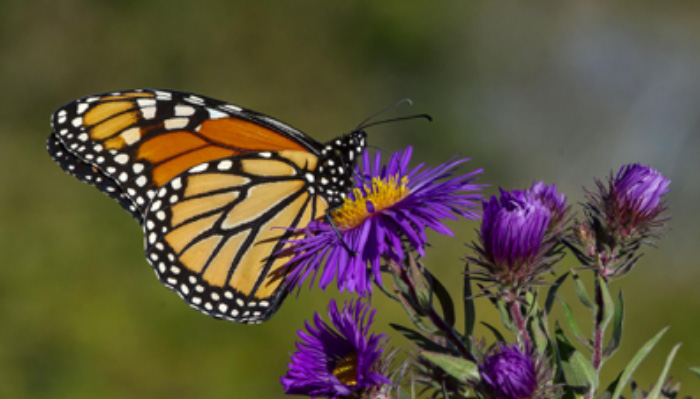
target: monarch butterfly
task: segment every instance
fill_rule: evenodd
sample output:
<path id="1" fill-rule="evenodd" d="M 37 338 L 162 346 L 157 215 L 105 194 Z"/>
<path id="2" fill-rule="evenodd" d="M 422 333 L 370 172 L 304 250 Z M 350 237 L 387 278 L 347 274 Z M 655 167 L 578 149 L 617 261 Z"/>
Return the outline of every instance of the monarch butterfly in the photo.
<path id="1" fill-rule="evenodd" d="M 246 323 L 261 323 L 275 314 L 286 294 L 284 265 L 290 257 L 277 255 L 294 228 L 304 228 L 311 220 L 322 217 L 328 209 L 338 206 L 352 186 L 355 163 L 365 146 L 366 134 L 360 127 L 324 145 L 286 124 L 254 111 L 199 95 L 167 90 L 138 89 L 83 97 L 60 108 L 51 117 L 52 130 L 47 145 L 50 155 L 66 172 L 94 186 L 120 203 L 143 226 L 146 257 L 161 282 L 179 295 L 192 307 L 213 317 Z"/>

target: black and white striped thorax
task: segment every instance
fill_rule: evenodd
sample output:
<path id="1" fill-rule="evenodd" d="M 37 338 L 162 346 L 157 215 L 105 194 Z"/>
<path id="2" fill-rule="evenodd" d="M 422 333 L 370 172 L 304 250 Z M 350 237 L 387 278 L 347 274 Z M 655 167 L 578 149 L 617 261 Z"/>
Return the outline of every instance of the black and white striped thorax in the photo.
<path id="1" fill-rule="evenodd" d="M 319 161 L 312 180 L 314 184 L 309 188 L 312 190 L 317 189 L 319 194 L 328 202 L 330 209 L 341 205 L 347 194 L 353 188 L 354 182 L 353 176 L 355 167 L 359 158 L 366 147 L 366 133 L 359 129 L 325 144 L 319 157 Z"/>

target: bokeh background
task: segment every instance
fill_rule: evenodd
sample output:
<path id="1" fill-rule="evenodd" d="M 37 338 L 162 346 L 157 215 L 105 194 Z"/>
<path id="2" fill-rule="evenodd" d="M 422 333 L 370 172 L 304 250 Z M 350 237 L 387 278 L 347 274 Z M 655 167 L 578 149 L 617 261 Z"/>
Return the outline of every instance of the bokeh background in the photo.
<path id="1" fill-rule="evenodd" d="M 658 249 L 649 249 L 633 274 L 615 285 L 625 289 L 627 320 L 622 349 L 605 367 L 604 381 L 610 381 L 642 343 L 667 324 L 673 326 L 635 376 L 645 386 L 655 381 L 667 353 L 676 342 L 684 342 L 671 373 L 684 380 L 685 394 L 700 393 L 700 381 L 687 368 L 700 363 L 700 255 L 698 170 L 700 166 L 700 3 L 689 1 L 661 2 L 469 2 L 171 1 L 2 0 L 0 10 L 0 398 L 271 398 L 284 396 L 279 382 L 302 322 L 339 293 L 304 289 L 267 324 L 247 326 L 213 320 L 192 310 L 158 283 L 143 256 L 141 230 L 122 209 L 102 194 L 63 173 L 44 151 L 51 113 L 63 103 L 88 94 L 138 87 L 173 88 L 227 100 L 274 116 L 324 141 L 346 132 L 370 114 L 408 95 L 416 105 L 394 110 L 395 115 L 429 112 L 436 120 L 397 123 L 370 129 L 370 142 L 390 152 L 414 144 L 416 159 L 435 164 L 458 153 L 472 158 L 469 168 L 485 168 L 481 181 L 495 188 L 523 188 L 536 179 L 557 184 L 575 204 L 582 199 L 582 187 L 631 161 L 655 166 L 673 181 L 668 201 L 673 219 Z M 474 239 L 475 222 L 452 223 L 457 239 L 434 236 L 427 263 L 459 296 L 464 243 Z M 376 295 L 377 330 L 392 334 L 395 346 L 407 344 L 386 327 L 389 322 L 406 323 L 400 308 Z M 484 303 L 479 303 L 480 317 L 497 324 L 497 318 Z M 587 327 L 590 317 L 581 311 L 581 323 Z"/>

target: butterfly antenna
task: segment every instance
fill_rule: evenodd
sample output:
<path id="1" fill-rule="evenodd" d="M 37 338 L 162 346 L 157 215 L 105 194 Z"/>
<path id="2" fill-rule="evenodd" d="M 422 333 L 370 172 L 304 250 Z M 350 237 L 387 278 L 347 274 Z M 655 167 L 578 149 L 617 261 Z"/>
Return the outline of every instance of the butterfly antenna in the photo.
<path id="1" fill-rule="evenodd" d="M 395 103 L 371 115 L 360 123 L 357 127 L 356 131 L 368 126 L 367 123 L 379 115 L 386 112 L 391 110 L 405 103 L 412 105 L 413 103 L 410 98 L 403 98 Z"/>
<path id="2" fill-rule="evenodd" d="M 408 116 L 392 118 L 378 121 L 366 124 L 361 128 L 365 128 L 382 124 L 392 122 L 400 121 L 404 120 L 419 119 L 423 118 L 428 120 L 430 123 L 433 120 L 431 116 L 427 114 L 417 114 Z"/>

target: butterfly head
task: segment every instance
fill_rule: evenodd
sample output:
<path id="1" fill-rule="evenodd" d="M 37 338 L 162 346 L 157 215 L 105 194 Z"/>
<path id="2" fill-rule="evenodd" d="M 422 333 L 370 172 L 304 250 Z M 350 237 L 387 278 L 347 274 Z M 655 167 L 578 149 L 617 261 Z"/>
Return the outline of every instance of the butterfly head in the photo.
<path id="1" fill-rule="evenodd" d="M 361 129 L 357 129 L 326 144 L 321 152 L 320 163 L 316 172 L 317 176 L 318 188 L 331 207 L 339 206 L 345 197 L 347 192 L 351 190 L 354 182 L 353 179 L 354 170 L 358 160 L 366 147 L 366 132 Z"/>

